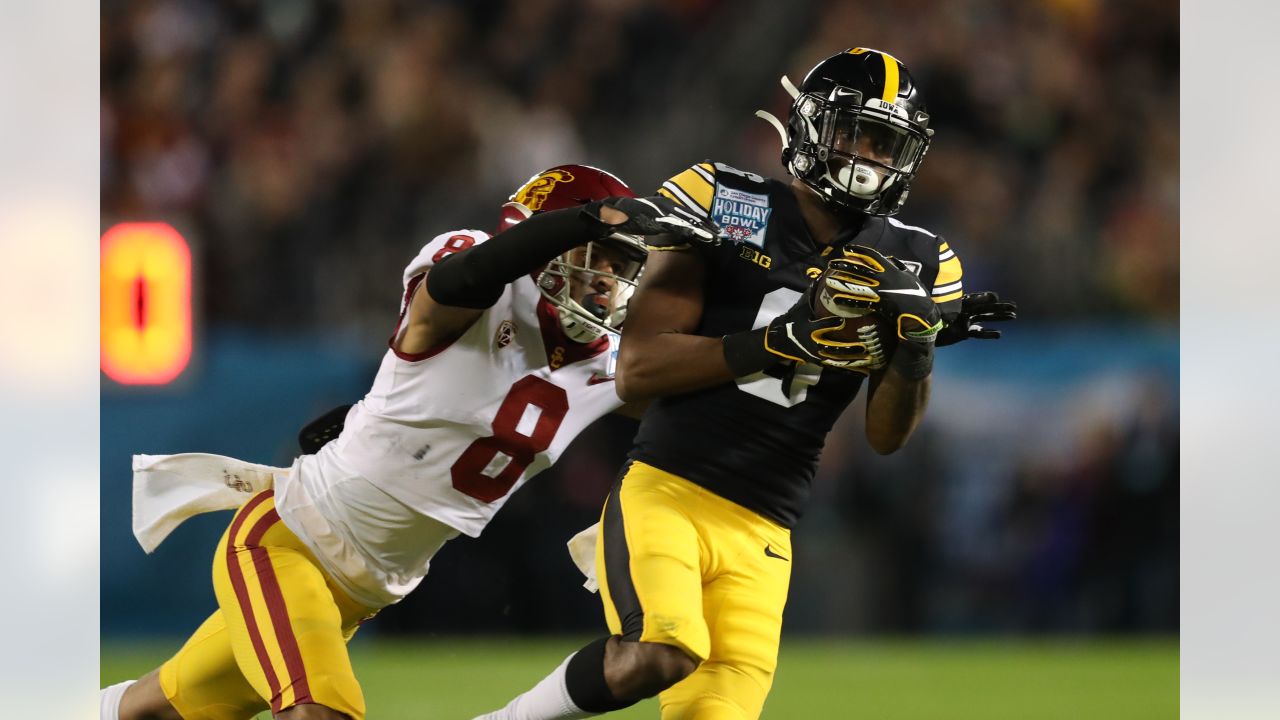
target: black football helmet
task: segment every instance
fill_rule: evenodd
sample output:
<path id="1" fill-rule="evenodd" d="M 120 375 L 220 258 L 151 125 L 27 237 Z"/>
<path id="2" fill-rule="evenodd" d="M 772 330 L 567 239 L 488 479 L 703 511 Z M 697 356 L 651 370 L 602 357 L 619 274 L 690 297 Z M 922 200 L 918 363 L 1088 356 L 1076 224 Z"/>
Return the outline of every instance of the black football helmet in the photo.
<path id="1" fill-rule="evenodd" d="M 897 213 L 907 197 L 909 186 L 918 171 L 933 135 L 919 90 L 904 64 L 891 55 L 875 49 L 852 48 L 823 60 L 808 73 L 798 90 L 785 76 L 781 81 L 793 98 L 785 130 L 773 115 L 761 111 L 756 114 L 772 122 L 783 136 L 782 162 L 791 174 L 808 185 L 831 204 L 871 215 L 890 216 Z"/>

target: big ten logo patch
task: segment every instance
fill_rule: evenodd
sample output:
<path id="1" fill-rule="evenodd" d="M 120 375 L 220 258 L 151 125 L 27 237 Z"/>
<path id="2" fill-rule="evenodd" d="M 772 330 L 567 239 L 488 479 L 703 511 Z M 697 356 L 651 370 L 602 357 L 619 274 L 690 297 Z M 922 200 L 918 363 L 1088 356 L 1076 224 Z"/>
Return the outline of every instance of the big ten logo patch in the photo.
<path id="1" fill-rule="evenodd" d="M 739 258 L 747 260 L 763 268 L 767 269 L 771 268 L 772 261 L 771 257 L 747 245 L 743 245 L 740 249 Z"/>
<path id="2" fill-rule="evenodd" d="M 513 200 L 536 212 L 540 209 L 558 182 L 572 182 L 575 178 L 571 172 L 561 169 L 553 169 L 536 176 L 519 189 L 512 197 Z"/>
<path id="3" fill-rule="evenodd" d="M 552 370 L 559 369 L 564 363 L 566 349 L 562 346 L 557 346 L 554 349 L 549 358 L 549 365 Z"/>
<path id="4" fill-rule="evenodd" d="M 503 320 L 498 327 L 494 335 L 493 344 L 496 350 L 500 350 L 508 346 L 514 338 L 515 330 L 515 325 L 509 320 Z"/>
<path id="5" fill-rule="evenodd" d="M 718 185 L 717 184 L 711 210 L 711 218 L 733 242 L 752 244 L 760 248 L 764 247 L 765 233 L 772 210 L 767 195 L 750 193 Z"/>

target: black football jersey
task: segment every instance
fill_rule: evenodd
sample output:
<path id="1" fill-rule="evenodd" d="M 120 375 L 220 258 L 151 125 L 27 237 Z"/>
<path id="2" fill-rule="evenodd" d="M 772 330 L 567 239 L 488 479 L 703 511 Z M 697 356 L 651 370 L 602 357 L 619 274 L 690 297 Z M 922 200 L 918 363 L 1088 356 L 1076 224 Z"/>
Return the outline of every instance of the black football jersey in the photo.
<path id="1" fill-rule="evenodd" d="M 827 433 L 858 392 L 866 377 L 860 373 L 782 360 L 765 371 L 702 390 L 655 399 L 643 417 L 630 457 L 680 476 L 789 528 L 800 518 Z M 919 275 L 948 319 L 958 311 L 962 293 L 961 264 L 942 237 L 890 218 L 868 217 L 862 226 L 841 235 L 831 247 L 821 246 L 811 238 L 790 185 L 709 161 L 694 166 L 665 182 L 659 193 L 716 222 L 731 240 L 716 247 L 697 247 L 684 252 L 699 252 L 705 264 L 704 309 L 696 334 L 715 337 L 765 326 L 771 319 L 792 307 L 825 265 L 826 258 L 843 244 L 863 244 L 900 259 Z"/>

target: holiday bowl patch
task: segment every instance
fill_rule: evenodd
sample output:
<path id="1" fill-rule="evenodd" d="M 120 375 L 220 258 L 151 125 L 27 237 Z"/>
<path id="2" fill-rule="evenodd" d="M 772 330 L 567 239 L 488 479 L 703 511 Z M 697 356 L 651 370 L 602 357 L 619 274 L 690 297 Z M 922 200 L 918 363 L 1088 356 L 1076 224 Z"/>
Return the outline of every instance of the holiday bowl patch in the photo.
<path id="1" fill-rule="evenodd" d="M 763 249 L 765 241 L 765 232 L 771 211 L 768 195 L 751 193 L 717 185 L 710 213 L 712 219 L 733 242 L 748 243 Z"/>

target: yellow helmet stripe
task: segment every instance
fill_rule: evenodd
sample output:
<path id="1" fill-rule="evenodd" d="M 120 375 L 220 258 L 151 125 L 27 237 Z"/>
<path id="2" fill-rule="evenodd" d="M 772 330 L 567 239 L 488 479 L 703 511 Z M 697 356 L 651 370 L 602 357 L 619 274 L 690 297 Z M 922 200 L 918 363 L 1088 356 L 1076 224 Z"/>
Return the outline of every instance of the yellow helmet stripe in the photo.
<path id="1" fill-rule="evenodd" d="M 899 72 L 898 61 L 892 56 L 886 53 L 880 52 L 885 66 L 885 72 L 884 93 L 881 100 L 890 103 L 895 103 L 899 88 Z"/>

